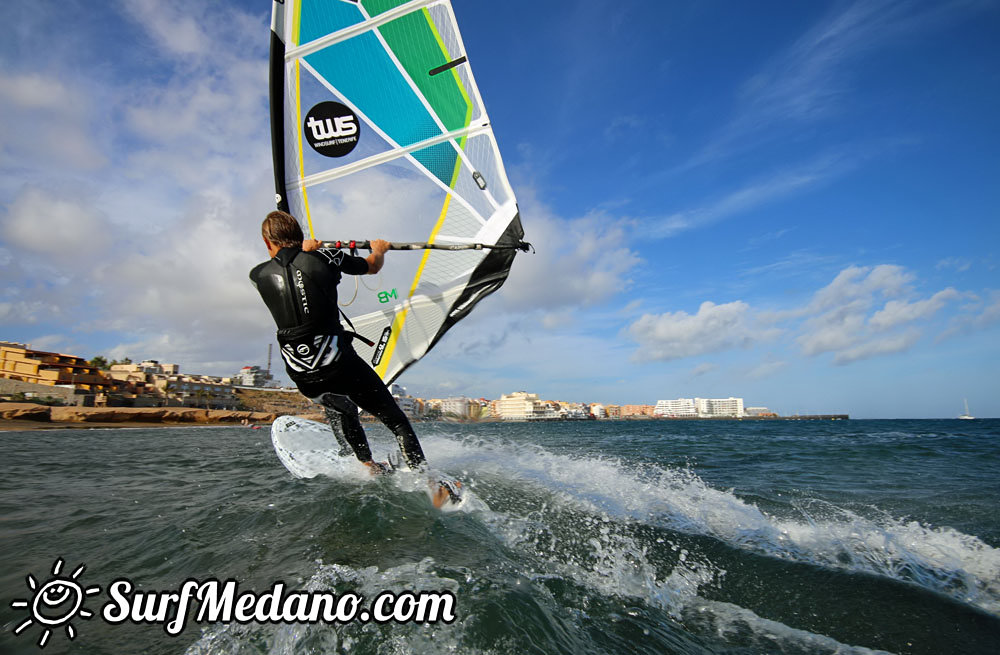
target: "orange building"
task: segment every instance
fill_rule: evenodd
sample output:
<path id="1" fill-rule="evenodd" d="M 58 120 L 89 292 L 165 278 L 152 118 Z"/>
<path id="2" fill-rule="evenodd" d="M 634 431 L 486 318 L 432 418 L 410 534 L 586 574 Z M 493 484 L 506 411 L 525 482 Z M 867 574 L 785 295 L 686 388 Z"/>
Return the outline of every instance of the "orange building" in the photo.
<path id="1" fill-rule="evenodd" d="M 89 364 L 85 359 L 75 356 L 30 349 L 26 345 L 0 341 L 0 377 L 24 382 L 49 386 L 69 385 L 95 392 L 106 392 L 115 390 L 117 386 L 115 381 L 105 377 L 99 369 Z"/>
<path id="2" fill-rule="evenodd" d="M 623 405 L 620 412 L 621 417 L 636 416 L 654 416 L 655 405 Z"/>

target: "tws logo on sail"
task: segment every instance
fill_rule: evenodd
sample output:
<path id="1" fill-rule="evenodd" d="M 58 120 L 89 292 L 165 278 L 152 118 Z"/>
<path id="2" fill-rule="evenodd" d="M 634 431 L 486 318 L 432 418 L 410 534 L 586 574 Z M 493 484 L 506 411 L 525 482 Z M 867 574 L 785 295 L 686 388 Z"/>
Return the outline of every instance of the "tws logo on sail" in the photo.
<path id="1" fill-rule="evenodd" d="M 348 154 L 357 146 L 360 135 L 360 122 L 354 112 L 343 104 L 332 101 L 325 101 L 312 107 L 307 114 L 303 126 L 305 136 L 311 147 L 320 154 L 327 157 L 342 157 Z"/>

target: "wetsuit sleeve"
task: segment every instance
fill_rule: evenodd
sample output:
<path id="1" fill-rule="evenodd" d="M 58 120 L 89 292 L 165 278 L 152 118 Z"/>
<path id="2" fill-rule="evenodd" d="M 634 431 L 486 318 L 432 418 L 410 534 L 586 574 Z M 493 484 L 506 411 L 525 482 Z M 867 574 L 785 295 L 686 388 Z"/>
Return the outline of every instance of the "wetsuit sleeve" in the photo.
<path id="1" fill-rule="evenodd" d="M 363 257 L 347 255 L 341 268 L 342 272 L 352 275 L 363 275 L 368 273 L 369 267 L 368 261 Z"/>
<path id="2" fill-rule="evenodd" d="M 261 270 L 268 262 L 266 262 L 259 264 L 252 269 L 249 274 L 249 278 L 251 282 L 255 289 L 258 288 L 258 280 Z"/>
<path id="3" fill-rule="evenodd" d="M 367 274 L 368 270 L 368 263 L 366 259 L 361 257 L 351 255 L 339 249 L 320 249 L 313 252 L 321 257 L 322 261 L 343 273 L 354 275 L 360 275 Z"/>

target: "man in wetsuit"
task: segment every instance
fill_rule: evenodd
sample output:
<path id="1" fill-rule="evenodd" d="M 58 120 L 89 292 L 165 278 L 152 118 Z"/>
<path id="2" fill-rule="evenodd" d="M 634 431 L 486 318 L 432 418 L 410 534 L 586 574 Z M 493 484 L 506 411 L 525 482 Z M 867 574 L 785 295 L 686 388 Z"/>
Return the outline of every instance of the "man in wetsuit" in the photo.
<path id="1" fill-rule="evenodd" d="M 348 447 L 374 474 L 387 471 L 387 467 L 373 461 L 369 444 L 358 416 L 358 406 L 375 416 L 394 433 L 407 464 L 414 470 L 426 469 L 426 460 L 411 424 L 375 371 L 355 353 L 351 343 L 354 333 L 345 331 L 340 322 L 336 290 L 342 274 L 356 275 L 375 274 L 382 268 L 389 242 L 379 239 L 371 242 L 372 253 L 365 258 L 351 255 L 339 249 L 322 249 L 320 240 L 305 240 L 299 222 L 286 212 L 274 211 L 267 215 L 262 225 L 262 235 L 271 259 L 253 268 L 249 276 L 271 313 L 278 328 L 277 337 L 288 374 L 304 395 L 322 406 L 343 450 Z M 446 499 L 435 492 L 435 506 Z"/>

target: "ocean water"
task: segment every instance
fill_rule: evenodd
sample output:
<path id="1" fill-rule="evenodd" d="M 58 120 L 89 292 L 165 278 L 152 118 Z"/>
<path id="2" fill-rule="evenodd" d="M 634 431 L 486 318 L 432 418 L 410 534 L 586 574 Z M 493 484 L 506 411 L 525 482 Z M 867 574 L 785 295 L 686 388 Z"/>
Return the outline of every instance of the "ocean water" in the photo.
<path id="1" fill-rule="evenodd" d="M 408 477 L 369 479 L 353 467 L 317 467 L 315 478 L 296 479 L 278 462 L 267 431 L 236 427 L 4 432 L 4 474 L 0 481 L 0 653 L 186 653 L 190 655 L 272 653 L 566 653 L 726 653 L 999 653 L 1000 649 L 1000 420 L 852 421 L 830 422 L 573 422 L 530 424 L 417 424 L 425 450 L 434 467 L 465 480 L 470 499 L 458 512 L 437 512 Z M 240 590 L 267 592 L 277 581 L 294 590 L 327 590 L 372 598 L 384 591 L 448 591 L 455 597 L 452 623 L 201 623 L 190 621 L 179 635 L 168 635 L 162 622 L 109 624 L 102 615 L 110 584 L 122 577 L 144 592 L 179 590 L 185 580 L 236 580 Z M 86 594 L 79 613 L 47 625 L 33 601 L 51 578 L 72 576 Z M 375 454 L 386 453 L 392 441 L 383 427 L 370 428 Z"/>

